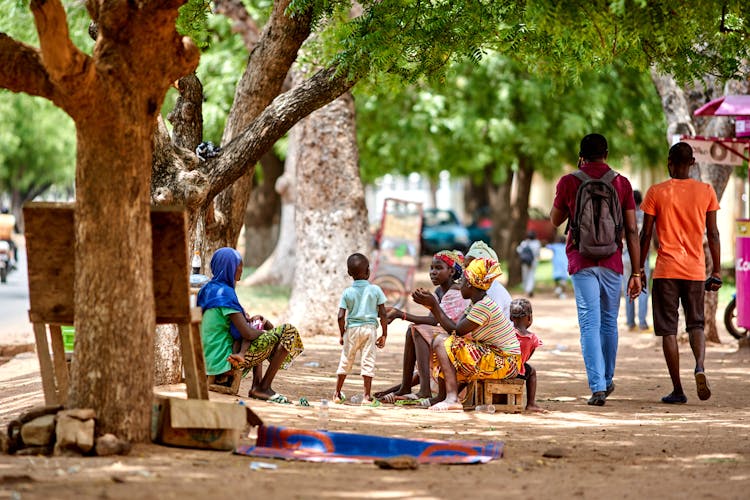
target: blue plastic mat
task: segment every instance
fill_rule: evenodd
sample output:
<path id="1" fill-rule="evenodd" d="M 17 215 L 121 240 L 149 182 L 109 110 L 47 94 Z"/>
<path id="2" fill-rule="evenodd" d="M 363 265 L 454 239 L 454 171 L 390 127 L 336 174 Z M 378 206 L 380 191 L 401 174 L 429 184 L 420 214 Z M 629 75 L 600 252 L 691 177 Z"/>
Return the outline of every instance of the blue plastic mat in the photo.
<path id="1" fill-rule="evenodd" d="M 235 453 L 254 457 L 333 463 L 371 463 L 378 459 L 408 455 L 416 458 L 417 462 L 425 464 L 463 464 L 484 463 L 503 457 L 503 442 L 499 441 L 484 442 L 461 440 L 430 440 L 395 438 L 369 435 L 307 430 L 273 426 L 264 426 L 259 428 L 256 446 L 240 446 L 235 449 Z"/>

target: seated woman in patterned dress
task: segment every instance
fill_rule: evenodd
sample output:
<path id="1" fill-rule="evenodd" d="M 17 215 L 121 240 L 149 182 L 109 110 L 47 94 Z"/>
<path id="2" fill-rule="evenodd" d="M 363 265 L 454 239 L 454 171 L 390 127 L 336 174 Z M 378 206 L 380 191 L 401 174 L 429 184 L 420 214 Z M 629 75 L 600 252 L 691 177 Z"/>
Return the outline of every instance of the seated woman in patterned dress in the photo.
<path id="1" fill-rule="evenodd" d="M 401 384 L 389 388 L 373 395 L 383 403 L 392 403 L 402 400 L 425 400 L 432 397 L 430 379 L 430 344 L 436 334 L 444 331 L 433 315 L 416 315 L 394 308 L 387 308 L 389 322 L 398 319 L 411 322 L 405 335 Z M 430 266 L 429 277 L 435 287 L 434 294 L 442 309 L 454 320 L 459 319 L 470 302 L 462 297 L 457 282 L 463 274 L 463 257 L 460 252 L 443 250 L 434 255 Z M 411 389 L 416 383 L 420 386 L 417 394 L 411 394 Z"/>
<path id="2" fill-rule="evenodd" d="M 285 324 L 275 327 L 260 315 L 250 317 L 240 304 L 234 288 L 242 273 L 242 258 L 234 248 L 224 247 L 216 251 L 211 260 L 212 279 L 202 287 L 198 294 L 197 301 L 203 312 L 201 332 L 207 375 L 230 377 L 235 367 L 246 372 L 253 368 L 253 383 L 248 395 L 253 398 L 282 403 L 288 402 L 287 398 L 271 389 L 271 384 L 279 368 L 286 368 L 304 349 L 299 333 L 293 325 Z M 243 344 L 239 354 L 233 354 L 233 344 L 239 340 Z M 269 360 L 269 365 L 264 375 L 260 367 L 264 360 Z"/>
<path id="3" fill-rule="evenodd" d="M 492 259 L 473 259 L 465 270 L 460 289 L 463 297 L 471 300 L 471 306 L 458 322 L 453 320 L 441 309 L 435 297 L 431 293 L 418 290 L 413 294 L 415 301 L 427 307 L 440 324 L 449 334 L 440 334 L 432 341 L 432 350 L 440 367 L 439 389 L 437 397 L 431 400 L 430 411 L 462 411 L 463 407 L 458 398 L 458 383 L 482 379 L 494 379 L 513 378 L 517 375 L 521 362 L 520 345 L 513 325 L 497 304 L 485 295 L 493 280 L 502 274 L 499 264 Z"/>

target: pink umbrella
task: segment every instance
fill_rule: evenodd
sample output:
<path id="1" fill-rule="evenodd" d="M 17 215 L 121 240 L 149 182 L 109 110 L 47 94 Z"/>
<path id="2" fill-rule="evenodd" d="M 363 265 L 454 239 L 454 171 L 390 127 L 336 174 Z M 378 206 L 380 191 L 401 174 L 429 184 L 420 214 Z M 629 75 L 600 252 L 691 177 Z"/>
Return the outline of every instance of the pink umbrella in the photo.
<path id="1" fill-rule="evenodd" d="M 711 101 L 698 109 L 694 113 L 695 116 L 750 116 L 750 95 L 726 95 Z"/>

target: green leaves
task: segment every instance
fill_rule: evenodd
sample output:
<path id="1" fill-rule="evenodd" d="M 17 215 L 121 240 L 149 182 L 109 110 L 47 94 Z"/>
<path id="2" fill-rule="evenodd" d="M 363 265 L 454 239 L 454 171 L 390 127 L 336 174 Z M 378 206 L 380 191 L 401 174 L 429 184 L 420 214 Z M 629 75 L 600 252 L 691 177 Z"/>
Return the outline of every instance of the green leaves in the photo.
<path id="1" fill-rule="evenodd" d="M 0 90 L 0 114 L 3 118 L 3 127 L 0 127 L 0 192 L 20 192 L 24 201 L 27 195 L 34 196 L 54 184 L 68 188 L 72 187 L 75 169 L 75 133 L 72 120 L 60 110 L 46 100 Z"/>
<path id="2" fill-rule="evenodd" d="M 519 157 L 530 159 L 535 169 L 548 178 L 558 176 L 564 164 L 575 163 L 579 138 L 594 130 L 605 134 L 612 144 L 611 158 L 615 166 L 627 159 L 638 165 L 649 166 L 663 154 L 664 120 L 659 101 L 647 72 L 633 70 L 620 66 L 609 66 L 596 73 L 587 74 L 578 84 L 570 84 L 530 73 L 523 64 L 489 50 L 478 64 L 471 61 L 450 65 L 443 81 L 422 80 L 400 92 L 388 87 L 366 94 L 363 90 L 357 93 L 358 130 L 363 176 L 369 180 L 390 172 L 408 173 L 418 171 L 435 179 L 441 170 L 449 170 L 454 176 L 478 176 L 487 165 L 494 165 L 494 182 L 502 182 L 510 171 L 517 169 Z"/>

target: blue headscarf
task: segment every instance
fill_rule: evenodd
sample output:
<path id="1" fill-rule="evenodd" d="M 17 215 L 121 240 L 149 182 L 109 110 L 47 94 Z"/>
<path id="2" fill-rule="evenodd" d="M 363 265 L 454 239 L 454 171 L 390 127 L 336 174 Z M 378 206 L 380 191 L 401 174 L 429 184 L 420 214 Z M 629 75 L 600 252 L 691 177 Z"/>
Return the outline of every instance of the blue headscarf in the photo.
<path id="1" fill-rule="evenodd" d="M 222 247 L 215 252 L 210 263 L 213 278 L 201 288 L 197 297 L 197 304 L 204 311 L 212 308 L 223 307 L 239 311 L 245 316 L 244 310 L 240 304 L 235 289 L 235 277 L 237 268 L 241 263 L 241 257 L 238 251 L 229 247 Z M 230 332 L 233 338 L 237 340 L 241 338 L 240 333 L 230 321 Z"/>

